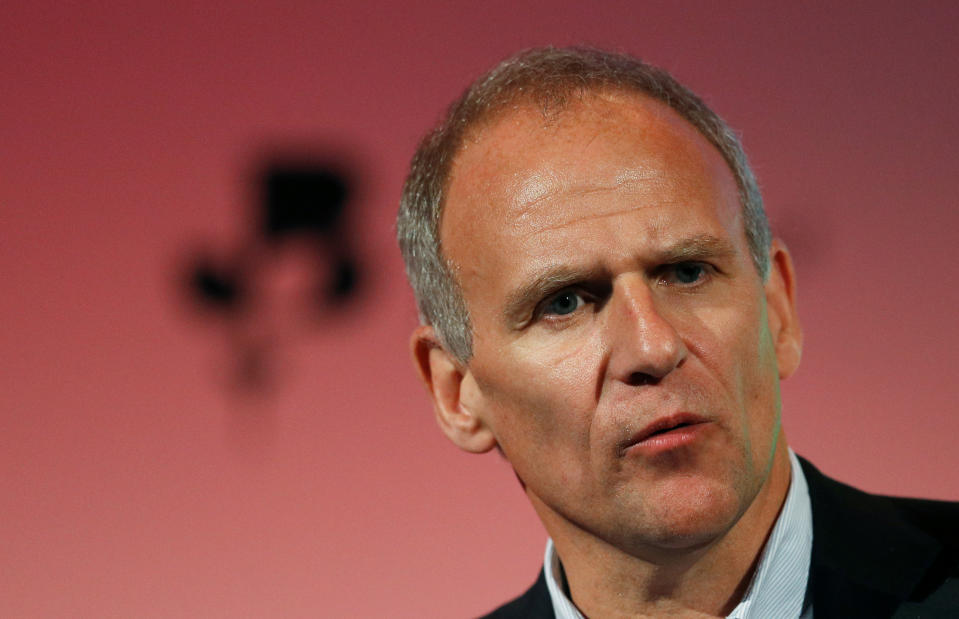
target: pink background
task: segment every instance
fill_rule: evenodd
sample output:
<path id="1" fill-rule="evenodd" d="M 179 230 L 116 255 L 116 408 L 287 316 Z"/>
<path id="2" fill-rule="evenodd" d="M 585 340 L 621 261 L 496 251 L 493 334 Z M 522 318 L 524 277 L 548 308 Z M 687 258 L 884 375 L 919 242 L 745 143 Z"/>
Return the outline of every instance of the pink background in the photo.
<path id="1" fill-rule="evenodd" d="M 846 2 L 829 9 L 790 3 L 638 2 L 174 2 L 8 2 L 0 22 L 0 283 L 0 615 L 7 617 L 472 617 L 521 590 L 536 575 L 545 536 L 508 468 L 497 456 L 463 455 L 442 438 L 407 359 L 406 338 L 416 319 L 392 233 L 392 220 L 405 169 L 417 139 L 472 76 L 518 48 L 541 44 L 590 43 L 627 50 L 674 71 L 741 131 L 763 187 L 771 217 L 797 257 L 806 346 L 803 367 L 784 387 L 784 420 L 793 447 L 833 475 L 873 491 L 959 499 L 959 418 L 952 391 L 959 362 L 957 231 L 959 12 L 955 3 Z M 227 388 L 228 346 L 221 326 L 193 318 L 176 279 L 187 251 L 206 241 L 227 249 L 244 237 L 250 164 L 270 144 L 343 144 L 365 181 L 351 214 L 367 276 L 361 301 L 313 329 L 288 326 L 296 268 L 278 267 L 271 331 L 287 338 L 276 354 L 282 375 L 274 393 L 243 399 Z"/>

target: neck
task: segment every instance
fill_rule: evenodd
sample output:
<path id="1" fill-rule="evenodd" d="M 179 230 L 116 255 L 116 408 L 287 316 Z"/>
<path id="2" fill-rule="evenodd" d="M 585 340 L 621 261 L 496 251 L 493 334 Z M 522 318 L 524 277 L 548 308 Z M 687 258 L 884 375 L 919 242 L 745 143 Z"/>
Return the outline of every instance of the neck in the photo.
<path id="1" fill-rule="evenodd" d="M 692 548 L 649 548 L 640 553 L 624 551 L 585 531 L 554 513 L 544 513 L 535 497 L 531 498 L 553 540 L 563 565 L 572 600 L 586 616 L 617 617 L 658 616 L 669 614 L 680 616 L 726 616 L 744 596 L 757 565 L 763 548 L 783 505 L 789 485 L 791 470 L 785 441 L 781 440 L 777 446 L 769 474 L 750 505 L 728 530 L 714 539 Z"/>

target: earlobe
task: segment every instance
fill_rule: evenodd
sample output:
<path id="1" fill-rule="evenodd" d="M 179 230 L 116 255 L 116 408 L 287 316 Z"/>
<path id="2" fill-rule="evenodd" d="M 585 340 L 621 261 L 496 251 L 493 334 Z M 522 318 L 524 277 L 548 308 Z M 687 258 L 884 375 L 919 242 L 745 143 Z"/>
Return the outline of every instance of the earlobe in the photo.
<path id="1" fill-rule="evenodd" d="M 765 286 L 769 327 L 775 348 L 780 378 L 784 379 L 792 375 L 799 366 L 802 350 L 802 331 L 799 321 L 796 300 L 796 279 L 791 257 L 784 243 L 777 238 L 772 244 L 770 250 L 770 270 Z"/>
<path id="2" fill-rule="evenodd" d="M 461 449 L 475 453 L 482 453 L 493 449 L 497 444 L 494 436 L 476 409 L 475 398 L 466 397 L 468 392 L 475 392 L 475 384 L 468 368 L 463 366 L 443 347 L 432 326 L 422 325 L 413 331 L 410 342 L 411 352 L 414 364 L 432 399 L 437 422 L 448 438 Z"/>

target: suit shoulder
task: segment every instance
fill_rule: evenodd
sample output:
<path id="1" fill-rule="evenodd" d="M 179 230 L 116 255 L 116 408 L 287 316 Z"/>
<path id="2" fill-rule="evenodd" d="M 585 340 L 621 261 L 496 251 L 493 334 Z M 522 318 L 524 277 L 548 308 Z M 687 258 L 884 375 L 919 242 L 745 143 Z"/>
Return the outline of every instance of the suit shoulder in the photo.
<path id="1" fill-rule="evenodd" d="M 959 549 L 959 502 L 933 500 L 913 498 L 889 497 L 903 518 L 915 526 L 949 546 Z"/>
<path id="2" fill-rule="evenodd" d="M 959 503 L 955 502 L 909 498 L 891 497 L 887 498 L 896 508 L 902 519 L 938 542 L 943 547 L 933 571 L 939 574 L 939 579 L 951 579 L 953 604 L 959 607 L 959 526 Z"/>
<path id="3" fill-rule="evenodd" d="M 825 476 L 807 461 L 801 460 L 807 480 L 810 484 L 810 494 L 814 503 L 826 507 L 847 519 L 852 519 L 860 524 L 869 521 L 881 520 L 891 525 L 905 525 L 934 539 L 948 548 L 959 548 L 959 506 L 958 502 L 891 496 L 866 492 Z"/>

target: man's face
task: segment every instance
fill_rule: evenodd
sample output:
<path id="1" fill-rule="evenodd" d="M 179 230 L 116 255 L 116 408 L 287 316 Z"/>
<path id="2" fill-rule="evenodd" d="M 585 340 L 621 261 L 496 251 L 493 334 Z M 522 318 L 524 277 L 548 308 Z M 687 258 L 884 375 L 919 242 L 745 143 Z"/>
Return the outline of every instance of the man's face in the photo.
<path id="1" fill-rule="evenodd" d="M 544 523 L 570 526 L 635 553 L 705 544 L 730 529 L 762 490 L 774 461 L 786 463 L 779 423 L 777 336 L 780 320 L 768 317 L 767 306 L 780 307 L 781 288 L 765 286 L 750 258 L 735 179 L 718 151 L 679 115 L 660 103 L 635 95 L 608 95 L 577 103 L 548 122 L 532 107 L 510 111 L 464 144 L 453 168 L 441 230 L 444 253 L 454 264 L 474 328 L 474 355 L 462 372 L 458 404 L 490 433 L 516 471 Z"/>

